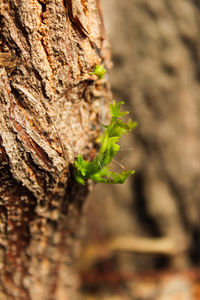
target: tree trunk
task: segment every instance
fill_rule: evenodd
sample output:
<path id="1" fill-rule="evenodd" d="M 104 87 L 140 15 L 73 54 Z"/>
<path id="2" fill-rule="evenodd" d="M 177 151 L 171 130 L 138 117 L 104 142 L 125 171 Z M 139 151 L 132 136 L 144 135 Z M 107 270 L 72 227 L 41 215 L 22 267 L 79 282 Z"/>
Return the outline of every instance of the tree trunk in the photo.
<path id="1" fill-rule="evenodd" d="M 0 268 L 1 277 L 0 286 L 0 300 L 29 300 L 33 299 L 54 300 L 76 299 L 77 282 L 74 274 L 74 260 L 78 252 L 79 245 L 82 208 L 88 190 L 74 181 L 72 164 L 79 153 L 87 157 L 94 147 L 94 139 L 99 135 L 101 119 L 103 115 L 101 103 L 107 104 L 110 97 L 108 82 L 89 75 L 95 65 L 103 63 L 109 68 L 109 51 L 106 43 L 101 13 L 98 0 L 81 1 L 77 0 L 37 0 L 1 0 L 0 69 L 0 167 Z"/>

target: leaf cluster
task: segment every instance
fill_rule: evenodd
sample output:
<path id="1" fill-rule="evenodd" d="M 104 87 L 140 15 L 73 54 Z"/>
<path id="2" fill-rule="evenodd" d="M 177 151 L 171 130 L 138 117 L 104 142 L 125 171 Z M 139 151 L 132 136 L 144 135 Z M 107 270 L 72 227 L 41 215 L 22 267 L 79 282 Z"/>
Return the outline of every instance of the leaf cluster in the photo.
<path id="1" fill-rule="evenodd" d="M 103 65 L 96 65 L 93 71 L 89 73 L 91 74 L 89 75 L 95 75 L 99 78 L 97 79 L 103 79 L 104 76 L 107 71 L 106 70 Z"/>
<path id="2" fill-rule="evenodd" d="M 122 121 L 121 117 L 127 114 L 129 112 L 120 112 L 120 106 L 125 103 L 123 102 L 116 103 L 114 100 L 110 106 L 110 112 L 112 117 L 109 125 L 103 125 L 105 129 L 104 132 L 100 138 L 100 149 L 98 155 L 92 161 L 88 161 L 83 159 L 82 155 L 78 155 L 77 161 L 75 161 L 76 172 L 75 173 L 75 177 L 78 182 L 84 185 L 87 179 L 91 179 L 96 182 L 107 183 L 124 183 L 127 178 L 135 172 L 132 170 L 124 171 L 120 173 L 116 173 L 109 170 L 106 166 L 110 164 L 113 158 L 120 148 L 118 142 L 121 136 L 136 128 L 137 122 L 130 120 L 126 123 Z"/>

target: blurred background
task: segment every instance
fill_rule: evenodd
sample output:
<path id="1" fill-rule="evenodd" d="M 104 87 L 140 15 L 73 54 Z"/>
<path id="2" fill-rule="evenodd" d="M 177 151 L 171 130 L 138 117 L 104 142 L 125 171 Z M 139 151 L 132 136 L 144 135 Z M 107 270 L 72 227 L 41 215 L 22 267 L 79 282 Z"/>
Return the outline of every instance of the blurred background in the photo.
<path id="1" fill-rule="evenodd" d="M 107 36 L 111 44 L 113 67 L 109 73 L 114 99 L 126 101 L 125 110 L 129 110 L 131 117 L 139 123 L 136 129 L 122 140 L 120 153 L 115 167 L 120 171 L 120 164 L 129 169 L 135 169 L 136 173 L 123 185 L 105 185 L 97 184 L 90 195 L 85 210 L 87 223 L 82 254 L 79 265 L 82 281 L 83 299 L 119 300 L 126 299 L 165 300 L 200 299 L 200 130 L 200 0 L 101 0 L 101 4 Z"/>

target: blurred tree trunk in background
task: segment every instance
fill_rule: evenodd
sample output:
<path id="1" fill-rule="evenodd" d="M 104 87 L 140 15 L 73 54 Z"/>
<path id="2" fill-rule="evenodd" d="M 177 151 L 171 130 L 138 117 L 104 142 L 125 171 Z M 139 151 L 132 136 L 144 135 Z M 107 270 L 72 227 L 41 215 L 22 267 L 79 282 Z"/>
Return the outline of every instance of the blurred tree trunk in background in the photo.
<path id="1" fill-rule="evenodd" d="M 101 103 L 106 104 L 110 96 L 107 80 L 100 81 L 88 74 L 96 64 L 100 64 L 103 59 L 106 66 L 109 61 L 109 52 L 106 45 L 101 13 L 98 0 L 80 1 L 66 0 L 40 1 L 24 0 L 1 0 L 0 66 L 0 208 L 0 300 L 19 300 L 56 300 L 75 299 L 76 279 L 74 275 L 74 259 L 78 253 L 81 228 L 82 207 L 87 191 L 87 187 L 82 187 L 75 182 L 70 166 L 79 152 L 86 156 L 92 151 L 94 139 L 98 136 L 101 117 Z"/>
<path id="2" fill-rule="evenodd" d="M 156 265 L 164 266 L 168 262 L 172 266 L 180 268 L 200 264 L 200 103 L 199 99 L 200 91 L 200 5 L 199 1 L 179 0 L 156 0 L 152 1 L 144 0 L 131 0 L 127 1 L 113 0 L 102 0 L 102 4 L 107 32 L 112 45 L 114 67 L 111 73 L 112 86 L 115 98 L 127 101 L 127 105 L 133 117 L 140 123 L 134 132 L 132 141 L 125 140 L 123 146 L 133 147 L 132 153 L 124 151 L 124 157 L 129 161 L 128 168 L 136 168 L 136 174 L 122 187 L 116 186 L 111 193 L 110 187 L 102 190 L 97 210 L 100 215 L 104 215 L 105 225 L 104 230 L 106 235 L 130 233 L 141 236 L 168 237 L 175 241 L 178 251 L 186 246 L 186 252 L 182 252 L 170 260 L 160 259 L 151 256 L 150 262 L 143 256 L 134 260 L 135 267 L 149 268 Z M 99 194 L 100 186 L 95 193 Z M 112 210 L 111 218 L 108 212 Z"/>

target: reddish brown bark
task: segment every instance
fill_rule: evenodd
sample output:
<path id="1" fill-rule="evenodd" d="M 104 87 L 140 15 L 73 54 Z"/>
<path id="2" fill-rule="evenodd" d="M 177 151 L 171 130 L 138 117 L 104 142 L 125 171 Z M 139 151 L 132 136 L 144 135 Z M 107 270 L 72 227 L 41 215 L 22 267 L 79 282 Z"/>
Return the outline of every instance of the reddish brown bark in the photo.
<path id="1" fill-rule="evenodd" d="M 109 58 L 98 1 L 94 0 L 83 1 L 6 0 L 1 2 L 1 22 L 0 49 L 2 54 L 0 60 L 0 164 L 0 254 L 1 266 L 0 298 L 20 300 L 41 299 L 56 300 L 75 299 L 76 280 L 73 274 L 73 262 L 78 250 L 82 209 L 88 187 L 82 187 L 74 181 L 72 166 L 78 153 L 88 155 L 92 149 L 94 138 L 98 135 L 101 116 L 100 102 L 108 103 L 109 89 L 107 81 L 99 81 L 94 75 L 91 79 L 89 73 L 95 65 L 103 63 L 108 67 Z"/>

